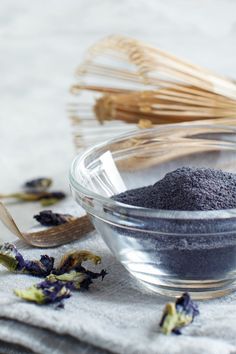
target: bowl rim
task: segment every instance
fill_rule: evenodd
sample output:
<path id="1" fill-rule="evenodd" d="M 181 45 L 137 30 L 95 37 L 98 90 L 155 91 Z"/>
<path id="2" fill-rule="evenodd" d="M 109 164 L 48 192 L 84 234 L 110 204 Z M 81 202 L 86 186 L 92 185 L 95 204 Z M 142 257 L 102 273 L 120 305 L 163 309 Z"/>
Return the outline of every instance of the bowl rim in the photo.
<path id="1" fill-rule="evenodd" d="M 85 149 L 78 154 L 76 156 L 73 160 L 69 172 L 69 180 L 71 188 L 87 196 L 92 198 L 101 205 L 105 204 L 107 209 L 114 210 L 121 214 L 132 217 L 141 217 L 139 216 L 147 217 L 147 212 L 149 218 L 159 218 L 183 220 L 195 220 L 199 219 L 203 220 L 212 219 L 227 219 L 236 217 L 236 208 L 232 209 L 211 210 L 197 211 L 171 210 L 154 209 L 134 206 L 116 201 L 108 197 L 103 196 L 85 187 L 76 180 L 75 171 L 90 154 L 95 151 L 108 145 L 119 142 L 121 140 L 131 137 L 139 136 L 144 136 L 151 133 L 168 130 L 172 128 L 180 128 L 179 124 L 167 124 L 165 125 L 140 131 L 135 130 L 119 135 L 104 142 L 93 145 L 90 147 Z M 232 126 L 211 124 L 213 125 L 205 124 L 190 124 L 182 123 L 181 128 L 197 128 L 201 127 L 213 129 L 217 128 L 228 129 L 236 133 L 236 128 Z M 235 144 L 235 151 L 236 149 L 236 142 Z"/>

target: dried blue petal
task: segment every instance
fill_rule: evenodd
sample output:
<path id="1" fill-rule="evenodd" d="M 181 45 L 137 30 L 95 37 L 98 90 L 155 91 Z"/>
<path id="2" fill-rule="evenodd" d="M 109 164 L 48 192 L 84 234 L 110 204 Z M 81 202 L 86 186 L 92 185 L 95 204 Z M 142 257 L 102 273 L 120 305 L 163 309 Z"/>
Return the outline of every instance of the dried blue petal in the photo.
<path id="1" fill-rule="evenodd" d="M 41 255 L 40 260 L 36 260 L 30 261 L 32 260 L 26 260 L 25 262 L 24 269 L 24 273 L 26 273 L 30 274 L 34 276 L 45 277 L 51 273 L 53 269 L 54 263 L 54 258 L 47 255 Z"/>
<path id="2" fill-rule="evenodd" d="M 183 312 L 187 315 L 189 315 L 193 317 L 193 318 L 198 315 L 199 315 L 199 311 L 198 306 L 195 302 L 193 302 L 189 294 L 188 293 L 184 293 L 181 297 L 176 300 L 176 309 L 179 313 Z"/>
<path id="3" fill-rule="evenodd" d="M 65 198 L 66 194 L 64 192 L 58 191 L 53 191 L 51 192 L 45 192 L 44 199 L 55 198 L 59 200 Z"/>
<path id="4" fill-rule="evenodd" d="M 24 259 L 23 257 L 14 245 L 9 243 L 6 243 L 0 246 L 0 264 L 7 268 L 9 271 L 13 272 L 22 271 L 23 268 L 24 270 Z"/>
<path id="5" fill-rule="evenodd" d="M 40 282 L 42 283 L 37 284 L 37 288 L 41 289 L 43 291 L 46 301 L 45 300 L 46 303 L 51 302 L 55 302 L 60 301 L 71 296 L 71 291 L 70 291 L 73 287 L 72 288 L 71 284 L 66 284 L 62 282 L 58 281 L 53 282 L 45 280 L 46 281 Z"/>
<path id="6" fill-rule="evenodd" d="M 109 273 L 104 269 L 102 269 L 101 272 L 97 273 L 98 272 L 93 272 L 86 269 L 83 271 L 85 271 L 87 275 L 89 275 L 92 279 L 96 279 L 100 277 L 101 277 L 103 281 L 104 277 Z"/>
<path id="7" fill-rule="evenodd" d="M 34 285 L 24 290 L 17 289 L 15 290 L 14 291 L 17 296 L 25 300 L 30 302 L 34 302 L 38 304 L 46 304 L 60 302 L 65 299 L 70 297 L 71 295 L 70 287 L 66 284 L 62 282 L 58 281 L 51 282 L 51 281 L 46 280 L 42 282 Z"/>
<path id="8" fill-rule="evenodd" d="M 30 274 L 34 276 L 44 277 L 48 275 L 52 272 L 54 265 L 54 258 L 46 255 L 42 255 L 39 260 L 25 260 L 21 254 L 14 245 L 9 243 L 4 243 L 0 248 L 0 264 L 7 268 L 9 271 L 14 272 L 21 273 Z"/>
<path id="9" fill-rule="evenodd" d="M 50 210 L 46 210 L 42 211 L 38 214 L 33 217 L 42 225 L 45 226 L 57 226 L 76 219 L 76 217 L 74 217 L 71 215 L 67 214 L 63 214 L 55 213 Z"/>
<path id="10" fill-rule="evenodd" d="M 199 313 L 198 306 L 191 299 L 189 293 L 184 293 L 180 298 L 176 300 L 176 303 L 168 303 L 165 308 L 163 314 L 160 324 L 161 329 L 162 333 L 167 335 L 171 333 L 181 334 L 180 330 L 181 328 L 190 324 Z"/>
<path id="11" fill-rule="evenodd" d="M 35 179 L 25 182 L 24 187 L 25 189 L 29 190 L 42 191 L 46 190 L 50 187 L 52 183 L 52 179 L 43 177 L 44 178 L 39 178 Z"/>
<path id="12" fill-rule="evenodd" d="M 81 289 L 88 290 L 90 285 L 92 284 L 94 279 L 102 278 L 101 279 L 103 280 L 106 275 L 108 274 L 106 270 L 104 269 L 102 269 L 100 273 L 90 271 L 82 267 L 83 269 L 83 271 L 87 276 L 84 281 L 80 284 Z"/>

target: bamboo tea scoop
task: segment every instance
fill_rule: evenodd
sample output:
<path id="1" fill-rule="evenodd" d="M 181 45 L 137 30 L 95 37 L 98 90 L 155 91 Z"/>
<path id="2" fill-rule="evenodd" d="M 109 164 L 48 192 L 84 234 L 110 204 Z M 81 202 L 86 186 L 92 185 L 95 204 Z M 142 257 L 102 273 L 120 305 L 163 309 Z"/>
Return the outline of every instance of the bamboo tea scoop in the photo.
<path id="1" fill-rule="evenodd" d="M 85 235 L 93 230 L 94 228 L 87 215 L 77 218 L 64 224 L 49 228 L 41 231 L 35 232 L 21 232 L 15 222 L 13 218 L 3 203 L 0 202 L 0 219 L 7 228 L 16 236 L 20 239 L 33 246 L 45 248 L 53 247 L 68 243 L 81 238 Z"/>

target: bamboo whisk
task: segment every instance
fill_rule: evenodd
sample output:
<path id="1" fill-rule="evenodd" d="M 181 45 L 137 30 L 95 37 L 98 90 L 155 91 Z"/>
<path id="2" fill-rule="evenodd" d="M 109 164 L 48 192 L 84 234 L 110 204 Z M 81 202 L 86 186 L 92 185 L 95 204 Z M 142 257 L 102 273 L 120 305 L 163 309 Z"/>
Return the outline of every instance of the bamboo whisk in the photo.
<path id="1" fill-rule="evenodd" d="M 73 124 L 78 125 L 79 131 L 76 135 L 76 142 L 79 147 L 109 138 L 122 132 L 139 127 L 148 128 L 155 124 L 163 124 L 185 122 L 203 121 L 207 123 L 235 124 L 236 108 L 236 84 L 231 80 L 215 74 L 208 70 L 196 65 L 187 62 L 161 50 L 136 40 L 120 36 L 111 36 L 94 45 L 88 52 L 84 62 L 80 66 L 77 71 L 77 83 L 71 87 L 71 91 L 76 97 L 76 101 L 68 107 Z M 104 124 L 101 129 L 100 123 Z"/>

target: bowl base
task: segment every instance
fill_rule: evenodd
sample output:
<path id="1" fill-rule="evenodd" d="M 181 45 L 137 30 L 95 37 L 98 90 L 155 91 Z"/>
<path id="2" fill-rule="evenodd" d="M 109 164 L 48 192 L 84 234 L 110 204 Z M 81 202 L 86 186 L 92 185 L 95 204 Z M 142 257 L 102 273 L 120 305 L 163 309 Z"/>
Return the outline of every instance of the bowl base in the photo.
<path id="1" fill-rule="evenodd" d="M 142 286 L 162 296 L 170 298 L 176 298 L 180 296 L 185 292 L 189 293 L 193 299 L 198 300 L 208 300 L 221 297 L 228 295 L 236 290 L 236 280 L 205 281 L 172 281 L 174 282 L 168 280 L 168 284 L 163 284 L 163 282 L 157 283 L 152 283 L 139 279 L 138 280 Z M 135 276 L 136 280 L 137 278 L 136 274 Z"/>

